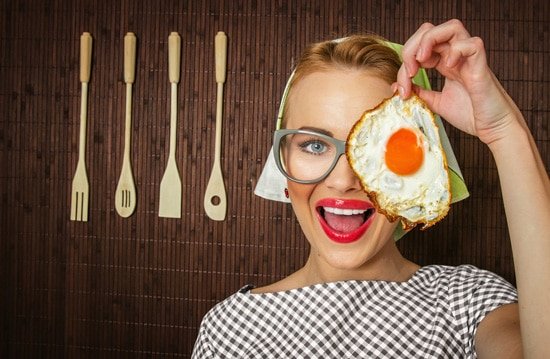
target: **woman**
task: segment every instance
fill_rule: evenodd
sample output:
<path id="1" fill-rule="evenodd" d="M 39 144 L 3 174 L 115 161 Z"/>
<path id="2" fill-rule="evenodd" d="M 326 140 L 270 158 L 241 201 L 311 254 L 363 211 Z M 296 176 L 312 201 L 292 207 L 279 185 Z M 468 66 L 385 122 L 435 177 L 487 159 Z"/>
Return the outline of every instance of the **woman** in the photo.
<path id="1" fill-rule="evenodd" d="M 550 357 L 547 335 L 550 328 L 550 309 L 546 306 L 550 296 L 550 186 L 548 176 L 522 115 L 487 66 L 482 40 L 470 36 L 459 20 L 452 20 L 438 26 L 424 23 L 402 48 L 403 64 L 381 40 L 371 37 L 351 37 L 339 42 L 331 41 L 314 45 L 301 57 L 290 84 L 282 126 L 296 136 L 304 135 L 303 129 L 323 135 L 303 137 L 299 148 L 309 152 L 321 151 L 331 138 L 345 140 L 352 126 L 365 110 L 373 107 L 397 91 L 406 99 L 414 91 L 436 112 L 454 126 L 480 139 L 493 153 L 499 172 L 516 268 L 519 302 L 514 288 L 498 276 L 471 266 L 434 266 L 420 267 L 401 256 L 391 236 L 397 225 L 376 212 L 344 156 L 339 157 L 334 168 L 325 167 L 315 183 L 287 180 L 288 195 L 300 224 L 312 249 L 304 267 L 281 281 L 262 288 L 246 287 L 213 308 L 203 320 L 193 355 L 199 357 L 467 357 L 494 358 L 517 357 Z M 413 87 L 411 79 L 421 67 L 437 69 L 447 80 L 441 93 Z M 319 168 L 313 160 L 308 168 L 303 168 L 303 177 Z"/>

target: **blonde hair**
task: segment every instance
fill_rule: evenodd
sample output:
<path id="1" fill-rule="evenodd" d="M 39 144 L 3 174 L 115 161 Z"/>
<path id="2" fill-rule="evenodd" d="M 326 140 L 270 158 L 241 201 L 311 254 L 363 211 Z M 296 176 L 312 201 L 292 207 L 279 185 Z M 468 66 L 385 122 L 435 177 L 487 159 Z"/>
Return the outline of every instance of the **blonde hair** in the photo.
<path id="1" fill-rule="evenodd" d="M 387 45 L 384 39 L 375 35 L 353 35 L 342 39 L 326 41 L 311 44 L 305 50 L 300 57 L 294 70 L 294 74 L 289 84 L 289 98 L 294 85 L 311 73 L 326 71 L 336 69 L 352 69 L 367 70 L 376 76 L 390 84 L 396 81 L 397 75 L 401 62 L 397 53 Z M 285 102 L 283 113 L 287 113 L 288 101 Z M 285 122 L 283 116 L 283 128 Z"/>

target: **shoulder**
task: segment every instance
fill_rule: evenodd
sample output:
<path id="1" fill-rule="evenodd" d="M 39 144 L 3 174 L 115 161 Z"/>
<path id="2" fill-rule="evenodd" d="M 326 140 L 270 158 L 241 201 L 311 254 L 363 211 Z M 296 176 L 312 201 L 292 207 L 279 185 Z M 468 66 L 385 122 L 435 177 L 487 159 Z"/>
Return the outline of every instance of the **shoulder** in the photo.
<path id="1" fill-rule="evenodd" d="M 243 303 L 251 286 L 245 286 L 242 289 L 218 303 L 205 314 L 200 325 L 199 332 L 194 346 L 192 358 L 208 358 L 215 357 L 214 353 L 216 345 L 232 338 L 232 334 L 247 321 L 246 307 Z M 231 336 L 226 339 L 226 335 Z"/>
<path id="2" fill-rule="evenodd" d="M 235 293 L 224 299 L 213 306 L 206 314 L 203 319 L 203 324 L 219 320 L 220 318 L 227 317 L 238 314 L 239 308 L 243 306 L 243 296 L 246 296 L 248 292 L 253 286 L 245 286 Z"/>
<path id="3" fill-rule="evenodd" d="M 502 286 L 513 290 L 513 286 L 501 277 L 493 272 L 479 268 L 475 266 L 467 264 L 467 265 L 452 266 L 444 265 L 431 265 L 422 267 L 420 271 L 421 280 L 428 283 L 437 283 L 457 289 L 472 288 L 482 284 L 490 284 L 498 286 Z"/>
<path id="4" fill-rule="evenodd" d="M 504 295 L 509 295 L 514 298 L 516 297 L 516 290 L 510 283 L 500 276 L 490 271 L 478 268 L 472 265 L 459 265 L 461 266 L 451 267 L 445 271 L 449 281 L 449 285 L 454 294 L 463 295 L 467 293 L 471 295 L 495 296 L 500 293 Z"/>
<path id="5" fill-rule="evenodd" d="M 490 271 L 478 268 L 472 265 L 449 266 L 439 265 L 431 265 L 422 268 L 419 272 L 417 282 L 420 290 L 425 291 L 440 300 L 444 300 L 456 319 L 464 319 L 468 317 L 476 323 L 487 313 L 499 306 L 517 301 L 517 291 L 510 283 L 498 275 Z"/>
<path id="6" fill-rule="evenodd" d="M 422 268 L 421 279 L 424 283 L 425 290 L 431 291 L 439 303 L 445 307 L 452 319 L 454 330 L 463 343 L 466 353 L 475 353 L 475 339 L 477 330 L 482 321 L 490 324 L 498 321 L 483 321 L 492 313 L 503 313 L 510 318 L 514 317 L 506 314 L 510 311 L 517 310 L 517 305 L 511 306 L 506 305 L 517 302 L 517 291 L 511 284 L 498 275 L 490 271 L 478 268 L 472 265 L 448 266 L 433 265 Z M 501 314 L 493 317 L 502 318 Z M 493 325 L 485 325 L 494 329 Z"/>

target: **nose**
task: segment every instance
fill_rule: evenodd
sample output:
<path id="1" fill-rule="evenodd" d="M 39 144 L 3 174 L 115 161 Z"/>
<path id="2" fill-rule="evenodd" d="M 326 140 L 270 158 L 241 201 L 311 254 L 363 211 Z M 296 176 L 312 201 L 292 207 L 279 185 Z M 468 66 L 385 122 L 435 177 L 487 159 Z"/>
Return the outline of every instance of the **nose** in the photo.
<path id="1" fill-rule="evenodd" d="M 344 193 L 351 191 L 361 190 L 362 188 L 360 181 L 352 169 L 345 155 L 342 155 L 338 160 L 337 164 L 328 176 L 324 180 L 324 184 L 328 187 L 339 192 Z"/>

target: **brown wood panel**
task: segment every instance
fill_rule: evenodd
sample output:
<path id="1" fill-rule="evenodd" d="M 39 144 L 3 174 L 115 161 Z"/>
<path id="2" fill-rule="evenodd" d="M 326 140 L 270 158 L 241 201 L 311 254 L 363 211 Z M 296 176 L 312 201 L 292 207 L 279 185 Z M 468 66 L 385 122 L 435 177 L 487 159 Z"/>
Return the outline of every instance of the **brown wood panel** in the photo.
<path id="1" fill-rule="evenodd" d="M 309 249 L 289 206 L 254 197 L 253 190 L 269 150 L 276 111 L 284 84 L 296 56 L 308 42 L 370 30 L 401 43 L 424 21 L 441 22 L 454 16 L 462 19 L 472 33 L 485 39 L 491 66 L 524 113 L 548 167 L 550 160 L 548 126 L 550 107 L 550 7 L 547 1 L 360 1 L 285 1 L 219 0 L 197 1 L 18 0 L 0 2 L 0 307 L 0 357 L 189 357 L 202 316 L 215 304 L 249 282 L 260 285 L 274 281 L 301 267 Z M 398 244 L 406 256 L 419 263 L 472 264 L 492 270 L 514 283 L 513 264 L 495 166 L 489 152 L 474 139 L 448 127 L 448 133 L 472 193 L 471 198 L 453 206 L 449 217 L 432 229 L 410 234 Z M 158 218 L 159 187 L 166 162 L 168 149 L 170 87 L 167 72 L 167 38 L 172 30 L 182 35 L 182 63 L 179 93 L 177 161 L 183 184 L 183 211 L 181 219 Z M 214 36 L 220 29 L 228 34 L 228 72 L 224 98 L 225 103 L 222 163 L 228 196 L 228 218 L 222 222 L 210 221 L 201 207 L 213 160 L 216 90 L 214 75 Z M 133 101 L 132 160 L 138 195 L 137 211 L 128 219 L 119 218 L 112 203 L 122 163 L 125 90 L 122 71 L 123 37 L 130 30 L 138 36 L 137 67 Z M 86 223 L 69 221 L 70 189 L 77 159 L 80 103 L 79 62 L 79 35 L 88 30 L 94 38 L 89 99 L 86 156 L 90 187 L 90 220 Z M 431 73 L 435 87 L 443 85 L 439 77 Z"/>

